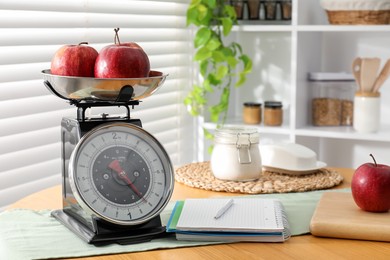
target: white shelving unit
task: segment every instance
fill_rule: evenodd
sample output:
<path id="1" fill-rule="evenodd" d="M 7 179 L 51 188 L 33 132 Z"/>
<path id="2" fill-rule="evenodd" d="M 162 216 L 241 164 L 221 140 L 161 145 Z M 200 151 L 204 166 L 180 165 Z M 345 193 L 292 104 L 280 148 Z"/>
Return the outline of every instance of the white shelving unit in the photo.
<path id="1" fill-rule="evenodd" d="M 267 100 L 274 100 L 283 101 L 284 121 L 282 127 L 267 127 L 262 124 L 250 126 L 257 127 L 261 135 L 261 143 L 294 142 L 305 145 L 316 151 L 320 160 L 325 162 L 329 165 L 337 167 L 356 167 L 363 163 L 371 161 L 369 154 L 373 153 L 379 163 L 390 164 L 390 158 L 387 154 L 390 150 L 390 101 L 390 80 L 385 83 L 381 90 L 381 127 L 379 132 L 371 134 L 359 134 L 351 127 L 316 127 L 311 125 L 311 90 L 307 80 L 307 72 L 351 72 L 351 65 L 354 58 L 358 56 L 365 57 L 381 57 L 382 65 L 390 56 L 390 25 L 376 26 L 341 26 L 329 25 L 326 14 L 317 1 L 303 0 L 293 0 L 293 12 L 291 24 L 284 23 L 280 25 L 257 24 L 252 21 L 242 23 L 234 28 L 233 39 L 239 41 L 248 55 L 254 60 L 253 73 L 249 76 L 245 86 L 236 89 L 232 95 L 228 121 L 225 125 L 232 126 L 245 126 L 242 122 L 242 107 L 244 102 L 255 101 L 263 103 Z M 202 126 L 212 130 L 216 126 L 205 118 Z M 209 154 L 205 151 L 199 160 L 209 160 Z"/>

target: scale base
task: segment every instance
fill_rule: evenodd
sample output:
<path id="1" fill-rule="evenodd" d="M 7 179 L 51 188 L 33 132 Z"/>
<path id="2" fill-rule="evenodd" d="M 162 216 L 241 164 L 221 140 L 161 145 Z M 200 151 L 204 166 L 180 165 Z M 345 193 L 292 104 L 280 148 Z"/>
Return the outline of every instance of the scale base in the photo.
<path id="1" fill-rule="evenodd" d="M 150 221 L 143 227 L 129 227 L 128 229 L 108 230 L 105 227 L 101 228 L 102 232 L 101 233 L 97 232 L 96 233 L 87 226 L 81 222 L 71 215 L 62 210 L 56 210 L 51 213 L 51 215 L 82 239 L 88 243 L 97 246 L 102 246 L 115 243 L 122 245 L 134 244 L 139 243 L 151 241 L 153 239 L 168 236 L 168 233 L 165 232 L 165 227 L 161 225 L 160 217 L 158 216 Z"/>

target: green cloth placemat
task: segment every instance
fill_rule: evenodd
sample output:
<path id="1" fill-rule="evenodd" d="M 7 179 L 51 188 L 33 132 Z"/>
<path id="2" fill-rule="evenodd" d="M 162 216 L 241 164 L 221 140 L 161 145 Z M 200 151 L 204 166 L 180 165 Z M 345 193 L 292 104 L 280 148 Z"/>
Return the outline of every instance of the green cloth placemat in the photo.
<path id="1" fill-rule="evenodd" d="M 43 259 L 67 257 L 76 257 L 98 255 L 143 251 L 155 249 L 182 247 L 212 244 L 212 242 L 197 242 L 177 241 L 174 237 L 166 238 L 156 239 L 149 242 L 124 246 L 115 244 L 102 247 L 97 247 L 87 244 L 52 217 L 49 210 L 37 211 L 25 209 L 16 209 L 0 213 L 0 259 Z M 279 199 L 283 204 L 287 213 L 290 224 L 292 235 L 297 235 L 309 233 L 309 227 L 311 218 L 318 202 L 324 191 L 312 191 L 314 192 L 280 194 L 252 195 L 258 197 Z M 171 201 L 161 214 L 163 224 L 166 225 L 175 203 Z M 340 190 L 350 192 L 349 189 Z"/>

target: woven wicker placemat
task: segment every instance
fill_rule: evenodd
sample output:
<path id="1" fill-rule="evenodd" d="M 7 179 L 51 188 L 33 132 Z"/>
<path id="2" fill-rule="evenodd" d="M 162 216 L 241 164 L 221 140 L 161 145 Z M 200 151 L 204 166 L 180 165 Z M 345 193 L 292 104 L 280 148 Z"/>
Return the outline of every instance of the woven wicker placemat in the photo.
<path id="1" fill-rule="evenodd" d="M 294 176 L 267 171 L 263 171 L 262 175 L 258 180 L 245 182 L 229 181 L 221 180 L 214 177 L 211 171 L 210 164 L 209 162 L 199 162 L 195 163 L 191 163 L 178 168 L 175 172 L 175 179 L 179 182 L 191 187 L 214 191 L 238 193 L 257 194 L 276 193 L 299 192 L 324 189 L 333 187 L 340 184 L 343 180 L 343 178 L 338 172 L 329 169 L 323 168 L 314 173 L 300 176 Z"/>

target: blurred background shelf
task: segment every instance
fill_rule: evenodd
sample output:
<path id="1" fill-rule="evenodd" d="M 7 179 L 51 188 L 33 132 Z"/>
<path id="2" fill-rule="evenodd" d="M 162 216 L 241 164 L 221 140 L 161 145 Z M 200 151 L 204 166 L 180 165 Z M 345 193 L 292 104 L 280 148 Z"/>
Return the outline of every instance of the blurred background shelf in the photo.
<path id="1" fill-rule="evenodd" d="M 322 127 L 312 126 L 311 120 L 311 110 L 312 88 L 307 80 L 309 72 L 344 72 L 351 73 L 352 62 L 355 57 L 379 57 L 382 61 L 381 67 L 386 60 L 390 58 L 390 25 L 363 26 L 359 25 L 329 25 L 325 11 L 320 7 L 320 1 L 297 0 L 292 2 L 292 20 L 275 23 L 269 23 L 249 21 L 240 21 L 238 25 L 234 27 L 232 39 L 240 42 L 244 50 L 253 59 L 253 73 L 249 75 L 245 86 L 234 90 L 231 97 L 227 126 L 251 126 L 242 123 L 243 102 L 260 102 L 264 112 L 264 101 L 273 100 L 281 101 L 283 105 L 283 125 L 279 127 L 265 127 L 263 124 L 256 126 L 261 135 L 260 143 L 295 142 L 307 146 L 317 152 L 319 160 L 336 167 L 350 167 L 354 168 L 367 161 L 372 161 L 367 154 L 374 153 L 378 161 L 390 165 L 390 157 L 386 155 L 390 149 L 390 103 L 385 101 L 390 99 L 390 80 L 385 82 L 381 90 L 381 125 L 378 133 L 366 134 L 357 133 L 351 126 L 329 127 Z M 201 125 L 210 130 L 215 129 L 215 125 L 205 116 Z M 201 154 L 199 160 L 208 160 L 210 155 L 205 148 L 205 152 Z M 210 141 L 203 141 L 203 147 L 210 145 Z M 199 140 L 203 140 L 200 127 Z"/>

